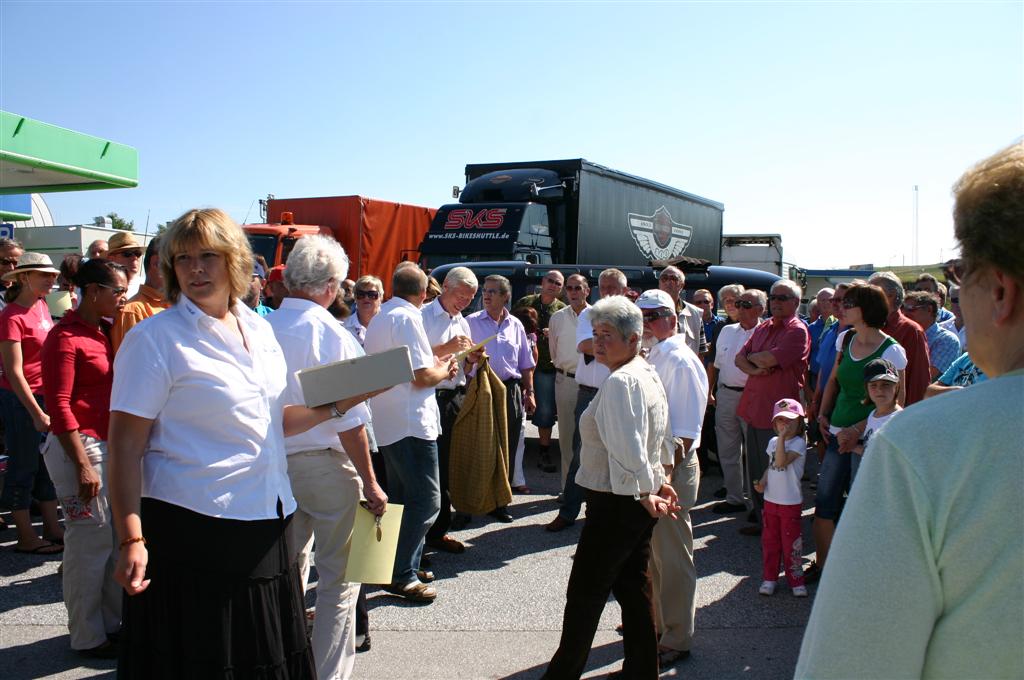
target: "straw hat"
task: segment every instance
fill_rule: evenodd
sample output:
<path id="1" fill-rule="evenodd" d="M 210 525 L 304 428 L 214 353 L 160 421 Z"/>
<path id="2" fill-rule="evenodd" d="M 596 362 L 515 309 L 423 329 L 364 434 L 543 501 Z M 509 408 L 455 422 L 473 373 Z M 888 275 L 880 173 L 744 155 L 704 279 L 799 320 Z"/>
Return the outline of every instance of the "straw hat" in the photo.
<path id="1" fill-rule="evenodd" d="M 20 274 L 29 271 L 38 271 L 46 273 L 59 274 L 59 270 L 53 266 L 52 262 L 49 256 L 45 254 L 30 252 L 25 252 L 19 259 L 15 269 L 2 275 L 2 280 L 9 281 L 13 279 Z"/>
<path id="2" fill-rule="evenodd" d="M 119 231 L 108 240 L 108 247 L 107 256 L 118 253 L 125 250 L 136 249 L 143 250 L 144 246 L 136 239 L 134 233 L 127 231 Z"/>

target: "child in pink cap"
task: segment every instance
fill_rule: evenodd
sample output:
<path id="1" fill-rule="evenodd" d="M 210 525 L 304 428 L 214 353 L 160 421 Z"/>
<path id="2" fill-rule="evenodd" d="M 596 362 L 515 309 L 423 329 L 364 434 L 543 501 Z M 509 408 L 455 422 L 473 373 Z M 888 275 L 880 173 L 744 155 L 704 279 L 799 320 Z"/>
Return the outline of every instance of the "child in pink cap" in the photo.
<path id="1" fill-rule="evenodd" d="M 786 398 L 774 404 L 772 424 L 777 436 L 771 439 L 767 448 L 770 464 L 764 475 L 754 485 L 755 489 L 764 495 L 763 530 L 761 535 L 763 559 L 763 581 L 759 589 L 761 595 L 773 595 L 777 584 L 780 560 L 794 597 L 807 597 L 802 565 L 802 531 L 801 524 L 802 502 L 801 479 L 804 469 L 806 448 L 804 410 L 798 401 Z"/>

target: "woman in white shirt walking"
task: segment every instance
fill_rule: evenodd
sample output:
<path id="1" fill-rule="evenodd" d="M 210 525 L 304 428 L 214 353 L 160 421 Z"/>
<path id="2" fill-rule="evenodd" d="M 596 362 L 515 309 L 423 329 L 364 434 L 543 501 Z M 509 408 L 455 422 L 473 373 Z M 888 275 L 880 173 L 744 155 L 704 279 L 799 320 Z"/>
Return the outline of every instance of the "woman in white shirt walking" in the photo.
<path id="1" fill-rule="evenodd" d="M 240 302 L 249 285 L 253 257 L 244 233 L 224 211 L 190 210 L 169 227 L 159 251 L 170 309 L 139 324 L 127 335 L 115 359 L 109 440 L 111 504 L 120 541 L 120 557 L 114 574 L 130 597 L 125 598 L 118 673 L 123 678 L 240 677 L 312 678 L 314 674 L 297 571 L 285 542 L 286 529 L 296 506 L 288 480 L 283 437 L 305 431 L 355 405 L 349 401 L 313 409 L 282 404 L 287 365 L 269 324 Z"/>
<path id="2" fill-rule="evenodd" d="M 678 508 L 676 493 L 666 479 L 664 465 L 672 465 L 674 450 L 670 436 L 666 394 L 654 368 L 638 355 L 643 331 L 643 318 L 639 308 L 623 296 L 611 296 L 595 304 L 590 311 L 596 360 L 612 371 L 580 418 L 579 429 L 582 445 L 577 482 L 586 492 L 587 519 L 581 534 L 569 582 L 560 644 L 543 677 L 553 679 L 581 678 L 608 594 L 612 593 L 621 606 L 624 626 L 624 677 L 656 678 L 658 674 L 658 644 L 652 612 L 651 587 L 648 569 L 651 535 L 658 517 L 672 514 Z"/>

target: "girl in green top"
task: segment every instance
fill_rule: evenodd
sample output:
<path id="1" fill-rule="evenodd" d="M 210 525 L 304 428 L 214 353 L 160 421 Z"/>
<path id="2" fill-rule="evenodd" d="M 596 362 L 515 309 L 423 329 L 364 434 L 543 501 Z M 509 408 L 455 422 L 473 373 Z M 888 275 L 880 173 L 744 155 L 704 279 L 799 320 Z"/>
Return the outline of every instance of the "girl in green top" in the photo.
<path id="1" fill-rule="evenodd" d="M 818 556 L 806 575 L 811 581 L 816 580 L 825 563 L 845 493 L 849 487 L 851 472 L 851 458 L 849 454 L 862 434 L 864 423 L 872 407 L 863 403 L 867 395 L 863 376 L 865 367 L 872 360 L 882 358 L 891 362 L 898 370 L 899 378 L 897 400 L 902 405 L 905 392 L 905 370 L 907 363 L 905 351 L 895 340 L 881 331 L 889 314 L 887 298 L 880 287 L 856 281 L 846 292 L 843 302 L 845 322 L 852 327 L 839 335 L 836 342 L 837 352 L 835 363 L 821 401 L 818 421 L 822 435 L 827 444 L 816 492 L 816 505 L 813 529 Z"/>

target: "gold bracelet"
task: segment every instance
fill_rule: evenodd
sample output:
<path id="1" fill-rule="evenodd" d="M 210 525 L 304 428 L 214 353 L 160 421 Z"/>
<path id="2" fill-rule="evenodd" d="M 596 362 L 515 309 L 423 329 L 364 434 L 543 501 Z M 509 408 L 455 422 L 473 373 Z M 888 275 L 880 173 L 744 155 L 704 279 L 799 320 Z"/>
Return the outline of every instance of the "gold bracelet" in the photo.
<path id="1" fill-rule="evenodd" d="M 141 536 L 138 537 L 130 538 L 123 540 L 120 544 L 120 548 L 123 548 L 131 544 L 140 542 L 146 544 L 147 542 L 145 538 Z"/>

